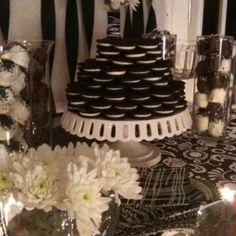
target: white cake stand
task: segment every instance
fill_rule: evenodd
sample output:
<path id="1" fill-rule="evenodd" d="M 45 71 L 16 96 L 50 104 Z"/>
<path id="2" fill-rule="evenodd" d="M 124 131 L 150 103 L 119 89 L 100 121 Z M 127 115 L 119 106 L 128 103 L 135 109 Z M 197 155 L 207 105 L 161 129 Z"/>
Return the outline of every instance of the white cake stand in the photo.
<path id="1" fill-rule="evenodd" d="M 149 167 L 158 163 L 161 159 L 160 150 L 154 145 L 147 141 L 151 141 L 155 139 L 162 139 L 166 137 L 171 137 L 175 135 L 178 135 L 190 128 L 192 124 L 191 116 L 188 109 L 187 109 L 174 115 L 162 118 L 142 120 L 122 120 L 116 121 L 112 120 L 96 119 L 84 118 L 68 111 L 63 114 L 61 121 L 62 128 L 71 134 L 90 139 L 95 139 L 99 141 L 109 141 L 111 148 L 120 150 L 122 156 L 127 156 L 131 164 L 138 167 Z"/>

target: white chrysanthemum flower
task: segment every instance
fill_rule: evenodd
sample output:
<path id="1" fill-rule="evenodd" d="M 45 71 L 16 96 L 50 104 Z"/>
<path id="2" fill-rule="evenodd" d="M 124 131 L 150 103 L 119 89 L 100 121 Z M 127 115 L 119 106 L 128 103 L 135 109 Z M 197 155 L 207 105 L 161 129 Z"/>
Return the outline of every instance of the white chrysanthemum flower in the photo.
<path id="1" fill-rule="evenodd" d="M 107 147 L 98 150 L 96 168 L 97 166 L 98 175 L 101 179 L 103 183 L 103 190 L 108 191 L 113 190 L 115 194 L 117 203 L 120 203 L 119 195 L 127 199 L 141 199 L 142 197 L 140 194 L 142 189 L 139 185 L 138 180 L 139 176 L 136 169 L 131 167 L 129 163 L 127 158 L 120 158 L 120 152 L 112 150 L 107 151 Z"/>
<path id="2" fill-rule="evenodd" d="M 134 10 L 136 10 L 136 8 L 139 4 L 140 3 L 139 0 L 126 0 L 125 2 Z"/>
<path id="3" fill-rule="evenodd" d="M 10 174 L 15 186 L 19 191 L 15 196 L 16 200 L 23 203 L 26 209 L 31 210 L 35 208 L 41 209 L 47 212 L 51 210 L 53 205 L 54 207 L 61 198 L 61 186 L 58 177 L 53 170 L 49 167 L 41 163 L 37 163 L 36 165 L 31 165 L 27 162 L 24 162 L 28 164 L 28 168 L 26 168 L 18 162 L 13 163 L 14 170 Z M 29 158 L 24 157 L 24 161 Z"/>
<path id="4" fill-rule="evenodd" d="M 108 202 L 111 200 L 108 198 L 102 197 L 101 192 L 102 186 L 100 182 L 96 177 L 97 176 L 96 169 L 88 173 L 88 164 L 86 160 L 81 160 L 81 166 L 78 166 L 72 163 L 69 164 L 67 169 L 68 173 L 68 183 L 66 187 L 66 198 L 64 201 L 69 217 L 76 219 L 78 225 L 78 229 L 81 235 L 89 236 L 93 233 L 97 233 L 101 222 L 102 213 L 108 209 Z"/>
<path id="5" fill-rule="evenodd" d="M 119 10 L 122 5 L 128 6 L 128 5 L 134 10 L 136 10 L 136 7 L 139 5 L 140 1 L 138 0 L 104 0 L 105 5 L 109 6 L 108 10 L 110 8 L 114 10 Z"/>

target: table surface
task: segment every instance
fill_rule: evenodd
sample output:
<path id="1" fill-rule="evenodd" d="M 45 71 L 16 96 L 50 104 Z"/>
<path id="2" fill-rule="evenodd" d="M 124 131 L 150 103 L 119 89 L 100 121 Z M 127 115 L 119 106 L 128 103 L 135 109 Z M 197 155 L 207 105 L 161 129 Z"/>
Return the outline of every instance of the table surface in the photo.
<path id="1" fill-rule="evenodd" d="M 117 235 L 127 236 L 132 235 L 161 235 L 161 232 L 175 228 L 195 228 L 201 222 L 206 222 L 200 224 L 194 235 L 201 236 L 217 236 L 218 224 L 213 220 L 215 215 L 223 214 L 227 215 L 224 209 L 234 209 L 233 204 L 230 205 L 218 200 L 220 199 L 219 193 L 216 184 L 220 182 L 236 182 L 236 117 L 234 113 L 229 125 L 226 139 L 222 142 L 206 142 L 201 139 L 193 137 L 191 131 L 187 131 L 180 135 L 172 138 L 166 138 L 162 140 L 155 140 L 151 143 L 160 148 L 162 155 L 161 162 L 155 166 L 147 169 L 139 169 L 140 181 L 143 187 L 144 200 L 138 201 L 132 201 L 124 202 L 121 207 L 120 216 L 120 220 L 118 224 Z M 54 144 L 66 145 L 70 141 L 85 141 L 82 139 L 71 135 L 58 128 L 54 134 Z M 229 227 L 229 221 L 224 220 L 224 224 L 220 223 L 219 235 L 222 236 L 236 235 L 236 227 Z M 199 215 L 199 207 L 203 204 L 207 204 L 212 203 L 216 203 L 205 209 L 201 215 Z M 231 213 L 230 221 L 236 223 L 236 210 Z M 205 230 L 210 227 L 213 232 L 209 231 L 207 235 Z M 64 138 L 62 143 L 61 134 Z M 222 221 L 222 217 L 217 219 Z M 91 142 L 95 140 L 88 140 Z"/>

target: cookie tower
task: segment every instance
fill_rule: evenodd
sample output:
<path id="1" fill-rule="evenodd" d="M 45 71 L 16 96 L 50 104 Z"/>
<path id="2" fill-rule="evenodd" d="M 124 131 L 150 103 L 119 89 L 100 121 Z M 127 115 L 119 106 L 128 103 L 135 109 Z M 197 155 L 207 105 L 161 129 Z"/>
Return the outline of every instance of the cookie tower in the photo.
<path id="1" fill-rule="evenodd" d="M 223 138 L 226 132 L 227 118 L 229 117 L 230 101 L 230 84 L 232 75 L 231 74 L 232 52 L 233 41 L 232 37 L 216 35 L 210 35 L 208 36 L 199 36 L 197 39 L 197 55 L 198 63 L 196 67 L 196 79 L 194 99 L 193 122 L 194 130 L 196 134 L 207 137 L 219 138 Z"/>
<path id="2" fill-rule="evenodd" d="M 163 43 L 160 39 L 140 38 L 129 38 L 125 39 L 117 38 L 104 38 L 97 41 L 97 57 L 94 59 L 89 59 L 84 62 L 79 64 L 78 80 L 73 82 L 69 83 L 66 90 L 68 103 L 68 110 L 77 114 L 82 117 L 108 119 L 122 120 L 149 119 L 170 116 L 186 108 L 186 104 L 184 90 L 184 82 L 173 80 L 172 73 L 172 60 L 168 59 L 164 59 Z"/>

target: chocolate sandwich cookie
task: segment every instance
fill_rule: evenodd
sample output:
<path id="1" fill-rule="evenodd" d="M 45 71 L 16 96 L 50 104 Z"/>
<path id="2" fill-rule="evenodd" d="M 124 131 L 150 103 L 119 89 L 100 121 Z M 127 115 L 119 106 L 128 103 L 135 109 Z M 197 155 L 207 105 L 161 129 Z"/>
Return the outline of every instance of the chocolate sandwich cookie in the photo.
<path id="1" fill-rule="evenodd" d="M 148 74 L 143 76 L 143 81 L 151 82 L 155 82 L 161 80 L 163 77 L 163 72 L 159 71 L 154 71 L 156 72 L 152 72 Z"/>
<path id="2" fill-rule="evenodd" d="M 162 59 L 162 49 L 158 47 L 158 48 L 147 50 L 146 51 L 147 54 L 150 55 L 155 55 L 157 57 L 161 57 Z"/>
<path id="3" fill-rule="evenodd" d="M 144 57 L 146 54 L 144 50 L 140 49 L 137 49 L 133 50 L 125 52 L 125 57 L 131 59 L 136 59 Z"/>
<path id="4" fill-rule="evenodd" d="M 99 117 L 99 115 L 102 113 L 99 111 L 91 108 L 87 108 L 83 110 L 81 110 L 79 111 L 79 115 L 82 117 L 90 118 L 94 118 Z"/>
<path id="5" fill-rule="evenodd" d="M 156 89 L 154 88 L 151 93 L 152 96 L 156 98 L 162 99 L 166 99 L 171 97 L 172 93 L 172 90 L 171 89 L 167 87 L 168 88 L 162 89 Z"/>
<path id="6" fill-rule="evenodd" d="M 120 52 L 116 49 L 112 47 L 108 47 L 110 48 L 103 48 L 103 49 L 98 51 L 99 53 L 99 55 L 108 56 L 116 56 L 120 55 Z"/>
<path id="7" fill-rule="evenodd" d="M 129 68 L 128 72 L 132 75 L 132 74 L 135 75 L 144 75 L 149 73 L 150 71 L 150 69 L 148 67 L 144 66 L 133 66 L 135 67 Z"/>
<path id="8" fill-rule="evenodd" d="M 183 91 L 185 87 L 185 82 L 180 80 L 174 80 L 170 81 L 170 86 L 173 90 L 174 91 L 179 91 L 177 92 L 182 91 Z"/>
<path id="9" fill-rule="evenodd" d="M 131 85 L 139 83 L 141 80 L 141 78 L 132 76 L 128 77 L 127 76 L 122 79 L 122 83 L 129 85 Z"/>
<path id="10" fill-rule="evenodd" d="M 126 86 L 122 84 L 118 83 L 113 83 L 109 84 L 105 86 L 105 90 L 109 92 L 124 92 L 126 90 Z"/>
<path id="11" fill-rule="evenodd" d="M 103 101 L 93 101 L 95 102 L 91 102 L 89 105 L 92 109 L 102 111 L 110 109 L 112 107 L 111 103 Z"/>
<path id="12" fill-rule="evenodd" d="M 137 105 L 136 103 L 132 102 L 124 102 L 122 103 L 116 104 L 115 107 L 116 109 L 124 112 L 128 112 L 136 110 L 138 106 Z"/>
<path id="13" fill-rule="evenodd" d="M 83 65 L 81 66 L 81 70 L 87 72 L 91 73 L 95 72 L 99 72 L 101 71 L 101 67 L 98 62 L 94 59 L 87 59 Z"/>
<path id="14" fill-rule="evenodd" d="M 109 102 L 115 103 L 119 103 L 124 101 L 126 100 L 126 96 L 125 94 L 116 92 L 117 93 L 107 92 L 108 93 L 104 92 L 103 96 L 104 100 L 105 100 Z"/>
<path id="15" fill-rule="evenodd" d="M 92 80 L 92 74 L 88 72 L 81 71 L 77 73 L 77 80 L 80 81 L 86 81 L 87 83 L 88 80 Z M 99 75 L 100 73 L 101 72 L 96 73 L 98 72 L 94 73 L 93 72 L 93 76 Z"/>
<path id="16" fill-rule="evenodd" d="M 128 95 L 129 100 L 136 102 L 139 102 L 140 104 L 144 102 L 149 100 L 150 98 L 150 94 L 146 92 L 134 92 Z"/>
<path id="17" fill-rule="evenodd" d="M 154 110 L 162 105 L 162 102 L 160 100 L 156 99 L 152 99 L 148 101 L 147 101 L 142 104 L 141 103 L 141 107 L 147 110 Z"/>
<path id="18" fill-rule="evenodd" d="M 106 63 L 110 61 L 107 57 L 101 55 L 97 55 L 99 56 L 96 56 L 95 60 L 98 62 Z"/>
<path id="19" fill-rule="evenodd" d="M 208 105 L 208 107 L 207 107 L 209 111 L 209 118 L 210 120 L 214 120 L 215 119 L 220 120 L 224 119 L 225 115 L 224 109 L 222 105 L 219 103 L 211 103 L 211 101 Z"/>
<path id="20" fill-rule="evenodd" d="M 151 67 L 151 70 L 154 71 L 163 71 L 167 72 L 169 68 L 170 69 L 172 66 L 172 61 L 170 60 L 160 60 L 156 61 Z"/>
<path id="21" fill-rule="evenodd" d="M 169 71 L 165 71 L 164 74 L 164 76 L 171 76 L 171 72 Z"/>
<path id="22" fill-rule="evenodd" d="M 156 61 L 156 56 L 150 55 L 148 55 L 143 57 L 138 59 L 137 59 L 136 63 L 139 64 L 143 65 L 147 65 L 154 64 Z"/>
<path id="23" fill-rule="evenodd" d="M 150 39 L 145 38 L 141 39 L 138 43 L 138 47 L 144 49 L 156 49 L 158 47 L 158 43 L 156 39 Z"/>
<path id="24" fill-rule="evenodd" d="M 120 111 L 115 109 L 111 109 L 106 111 L 105 110 L 104 114 L 103 114 L 106 119 L 117 120 L 121 119 L 125 117 L 125 112 Z"/>
<path id="25" fill-rule="evenodd" d="M 96 91 L 102 88 L 102 85 L 93 81 L 89 81 L 84 85 L 90 90 L 96 90 Z"/>
<path id="26" fill-rule="evenodd" d="M 167 105 L 176 105 L 179 101 L 179 99 L 177 97 L 173 96 L 172 96 L 168 98 L 164 100 L 163 100 L 162 104 Z"/>
<path id="27" fill-rule="evenodd" d="M 175 107 L 174 105 L 176 111 L 180 111 L 185 109 L 187 106 L 187 102 L 184 100 L 180 100 L 176 105 L 175 103 Z"/>
<path id="28" fill-rule="evenodd" d="M 131 41 L 127 39 L 120 39 L 122 40 L 117 40 L 115 44 L 114 45 L 115 48 L 120 50 L 121 51 L 127 51 L 134 50 L 136 48 L 135 44 Z"/>
<path id="29" fill-rule="evenodd" d="M 173 106 L 169 106 L 163 105 L 155 109 L 154 113 L 158 114 L 156 115 L 164 116 L 168 116 L 173 114 L 175 110 L 175 107 Z"/>
<path id="30" fill-rule="evenodd" d="M 146 92 L 150 90 L 150 85 L 147 83 L 143 82 L 141 83 L 135 84 L 130 86 L 130 90 L 136 92 Z"/>
<path id="31" fill-rule="evenodd" d="M 100 75 L 102 76 L 94 77 L 93 76 L 93 81 L 99 84 L 107 84 L 112 82 L 113 80 L 114 82 L 114 78 L 112 77 L 111 77 L 104 75 Z"/>
<path id="32" fill-rule="evenodd" d="M 129 66 L 133 65 L 133 62 L 131 60 L 121 57 L 119 58 L 114 58 L 112 61 L 113 64 L 120 66 Z"/>
<path id="33" fill-rule="evenodd" d="M 67 110 L 71 112 L 76 113 L 80 110 L 79 109 L 78 107 L 73 105 L 69 103 L 67 105 Z"/>
<path id="34" fill-rule="evenodd" d="M 88 90 L 85 90 L 81 91 L 81 97 L 88 100 L 95 100 L 99 99 L 101 95 L 100 94 L 98 91 Z"/>
<path id="35" fill-rule="evenodd" d="M 110 38 L 104 38 L 102 39 L 98 39 L 97 41 L 97 45 L 104 47 L 112 47 L 115 41 L 116 40 L 114 40 Z"/>
<path id="36" fill-rule="evenodd" d="M 126 70 L 125 67 L 117 67 L 119 66 L 115 67 L 115 66 L 110 68 L 106 68 L 105 73 L 108 75 L 119 76 L 124 75 L 126 74 Z"/>
<path id="37" fill-rule="evenodd" d="M 150 111 L 142 109 L 140 109 L 136 110 L 136 111 L 132 113 L 132 116 L 137 119 L 147 119 L 152 117 L 152 113 Z"/>
<path id="38" fill-rule="evenodd" d="M 80 107 L 88 103 L 87 102 L 82 96 L 78 96 L 80 97 L 72 97 L 68 98 L 68 103 L 71 105 L 75 106 Z"/>
<path id="39" fill-rule="evenodd" d="M 167 87 L 169 83 L 169 79 L 167 78 L 161 78 L 163 79 L 153 82 L 152 81 L 152 86 L 154 86 L 154 88 L 157 87 L 166 88 Z"/>
<path id="40" fill-rule="evenodd" d="M 71 82 L 67 84 L 66 93 L 67 95 L 72 96 L 76 96 L 80 95 L 80 89 L 81 87 L 79 82 L 77 81 L 73 81 L 75 82 Z"/>

